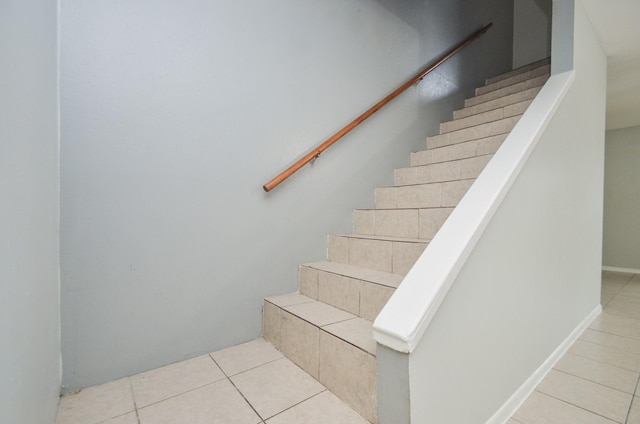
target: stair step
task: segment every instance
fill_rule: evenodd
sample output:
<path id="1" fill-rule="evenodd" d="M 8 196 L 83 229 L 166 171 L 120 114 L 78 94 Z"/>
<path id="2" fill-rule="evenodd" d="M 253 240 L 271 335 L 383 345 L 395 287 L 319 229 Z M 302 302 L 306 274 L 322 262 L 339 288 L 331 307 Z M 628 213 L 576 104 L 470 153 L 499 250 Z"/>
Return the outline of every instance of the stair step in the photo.
<path id="1" fill-rule="evenodd" d="M 465 100 L 465 107 L 473 106 L 482 103 L 493 100 L 538 86 L 544 84 L 549 77 L 549 75 L 544 75 L 518 83 L 496 90 L 480 95 Z"/>
<path id="2" fill-rule="evenodd" d="M 263 337 L 289 358 L 371 422 L 377 422 L 376 381 L 376 344 L 373 338 L 371 322 L 299 294 L 289 294 L 266 298 L 264 302 Z"/>
<path id="3" fill-rule="evenodd" d="M 481 156 L 495 153 L 499 147 L 506 138 L 508 134 L 499 135 L 485 138 L 426 150 L 417 152 L 411 154 L 411 166 L 420 166 L 462 159 L 467 159 L 477 156 Z"/>
<path id="4" fill-rule="evenodd" d="M 476 178 L 489 161 L 493 155 L 489 154 L 490 155 L 476 156 L 469 158 L 406 168 L 401 168 L 394 170 L 394 182 L 395 186 L 400 186 L 451 181 L 462 179 Z"/>
<path id="5" fill-rule="evenodd" d="M 491 122 L 518 115 L 522 115 L 531 103 L 534 100 L 530 99 L 500 108 L 493 109 L 485 112 L 482 112 L 466 117 L 455 119 L 451 121 L 445 122 L 440 125 L 440 132 L 441 134 L 475 126 Z"/>
<path id="6" fill-rule="evenodd" d="M 506 79 L 523 72 L 527 72 L 528 71 L 551 63 L 550 58 L 545 58 L 527 65 L 517 68 L 513 70 L 497 76 L 487 79 L 485 83 L 487 85 L 492 84 L 503 79 Z"/>
<path id="7" fill-rule="evenodd" d="M 522 115 L 517 115 L 491 122 L 438 135 L 427 137 L 427 149 L 436 148 L 469 141 L 476 140 L 503 134 L 508 134 L 515 126 Z"/>
<path id="8" fill-rule="evenodd" d="M 354 211 L 354 232 L 358 234 L 382 236 L 391 236 L 391 235 L 431 240 L 437 231 L 443 224 L 450 214 L 453 208 L 447 208 L 435 207 L 437 208 L 411 209 L 376 209 L 358 210 Z"/>
<path id="9" fill-rule="evenodd" d="M 496 109 L 505 107 L 525 101 L 534 99 L 542 88 L 544 81 L 540 85 L 502 97 L 484 102 L 476 105 L 463 108 L 453 112 L 453 116 L 454 120 L 464 118 Z"/>
<path id="10" fill-rule="evenodd" d="M 377 188 L 375 191 L 375 199 L 376 209 L 413 208 L 455 207 L 460 200 L 472 184 L 474 179 L 438 183 L 422 184 L 407 186 Z"/>
<path id="11" fill-rule="evenodd" d="M 550 65 L 547 64 L 509 77 L 486 85 L 475 90 L 475 95 L 480 95 L 518 83 L 544 75 L 550 74 Z"/>
<path id="12" fill-rule="evenodd" d="M 370 236 L 354 234 L 348 235 L 330 235 L 328 242 L 328 261 L 347 264 L 400 275 L 405 275 L 413 265 L 428 244 L 427 240 L 412 238 L 404 238 L 384 236 Z"/>
<path id="13" fill-rule="evenodd" d="M 304 295 L 370 321 L 374 320 L 402 280 L 400 276 L 388 273 L 378 272 L 379 275 L 372 274 L 371 270 L 343 264 L 327 262 L 318 262 L 301 265 L 300 269 L 299 286 L 300 294 Z"/>

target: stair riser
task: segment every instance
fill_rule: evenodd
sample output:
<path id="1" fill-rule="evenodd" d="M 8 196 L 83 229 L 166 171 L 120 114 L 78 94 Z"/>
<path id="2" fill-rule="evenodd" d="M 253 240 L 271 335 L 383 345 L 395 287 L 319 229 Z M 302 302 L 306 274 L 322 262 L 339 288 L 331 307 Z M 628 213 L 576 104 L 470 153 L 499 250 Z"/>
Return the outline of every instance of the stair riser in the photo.
<path id="1" fill-rule="evenodd" d="M 549 77 L 548 75 L 544 75 L 532 79 L 515 84 L 484 94 L 465 100 L 465 107 L 472 106 L 519 92 L 544 84 Z"/>
<path id="2" fill-rule="evenodd" d="M 460 179 L 467 179 L 476 178 L 489 161 L 492 155 L 487 155 L 483 156 L 477 156 L 470 158 L 415 167 L 396 169 L 394 172 L 394 180 L 395 186 L 401 186 L 430 183 L 452 181 Z"/>
<path id="3" fill-rule="evenodd" d="M 427 149 L 432 149 L 474 140 L 477 140 L 503 134 L 509 133 L 515 126 L 522 115 L 518 115 L 497 121 L 459 130 L 452 132 L 434 136 L 427 138 Z"/>
<path id="4" fill-rule="evenodd" d="M 431 209 L 401 209 L 379 210 L 356 210 L 354 213 L 354 230 L 356 234 L 416 238 L 431 240 L 442 225 L 451 212 L 453 208 L 433 208 Z"/>
<path id="5" fill-rule="evenodd" d="M 361 414 L 372 423 L 377 422 L 376 381 L 376 361 L 374 355 L 353 345 L 275 305 L 264 301 L 263 337 L 270 342 L 286 356 Z"/>
<path id="6" fill-rule="evenodd" d="M 507 118 L 518 115 L 522 115 L 527 108 L 531 104 L 532 100 L 525 100 L 525 101 L 506 106 L 502 108 L 495 109 L 485 112 L 447 122 L 441 124 L 440 129 L 440 133 L 442 134 L 459 130 Z"/>
<path id="7" fill-rule="evenodd" d="M 462 119 L 477 114 L 482 113 L 496 109 L 505 107 L 525 101 L 534 99 L 542 88 L 542 84 L 535 87 L 516 93 L 493 100 L 468 107 L 453 112 L 453 119 Z"/>
<path id="8" fill-rule="evenodd" d="M 382 209 L 407 208 L 424 208 L 455 207 L 471 185 L 474 180 L 462 180 L 443 183 L 438 183 L 412 186 L 390 187 L 376 189 L 376 209 Z"/>
<path id="9" fill-rule="evenodd" d="M 518 83 L 541 76 L 550 74 L 550 65 L 546 65 L 535 69 L 521 73 L 505 79 L 480 87 L 475 90 L 475 95 L 480 95 Z"/>
<path id="10" fill-rule="evenodd" d="M 446 146 L 439 148 L 429 149 L 411 154 L 411 166 L 420 166 L 456 160 L 472 158 L 472 157 L 486 155 L 495 153 L 499 147 L 506 138 L 508 134 L 503 134 L 497 136 Z"/>
<path id="11" fill-rule="evenodd" d="M 419 243 L 356 238 L 332 235 L 329 238 L 328 257 L 329 261 L 347 264 L 400 275 L 405 275 L 426 247 L 427 243 Z"/>
<path id="12" fill-rule="evenodd" d="M 315 269 L 305 266 L 300 266 L 300 293 L 317 300 L 343 310 L 370 321 L 374 320 L 395 290 L 394 288 L 372 283 L 368 281 L 355 279 L 329 272 Z"/>

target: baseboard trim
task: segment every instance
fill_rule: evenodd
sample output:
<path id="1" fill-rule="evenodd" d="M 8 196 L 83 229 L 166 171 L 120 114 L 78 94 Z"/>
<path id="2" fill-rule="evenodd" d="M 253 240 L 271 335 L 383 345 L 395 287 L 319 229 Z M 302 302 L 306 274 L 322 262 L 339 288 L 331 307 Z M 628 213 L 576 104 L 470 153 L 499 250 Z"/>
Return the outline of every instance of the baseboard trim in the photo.
<path id="1" fill-rule="evenodd" d="M 598 305 L 572 332 L 545 361 L 516 391 L 502 406 L 485 424 L 505 424 L 524 402 L 546 375 L 566 352 L 582 333 L 602 311 L 601 305 Z"/>
<path id="2" fill-rule="evenodd" d="M 619 267 L 602 266 L 602 270 L 605 271 L 618 272 L 627 273 L 640 274 L 640 269 L 631 268 Z"/>

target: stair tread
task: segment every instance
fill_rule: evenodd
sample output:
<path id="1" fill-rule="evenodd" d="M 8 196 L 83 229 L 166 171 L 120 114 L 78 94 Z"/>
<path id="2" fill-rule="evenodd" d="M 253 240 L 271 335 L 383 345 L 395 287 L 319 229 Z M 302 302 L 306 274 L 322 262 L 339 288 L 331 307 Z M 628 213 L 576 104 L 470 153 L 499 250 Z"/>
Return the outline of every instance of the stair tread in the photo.
<path id="1" fill-rule="evenodd" d="M 375 356 L 376 344 L 372 334 L 372 322 L 332 306 L 297 293 L 290 293 L 284 295 L 268 297 L 264 300 L 269 302 L 305 321 L 347 342 L 352 345 Z M 301 303 L 288 304 L 292 299 L 296 299 Z"/>
<path id="2" fill-rule="evenodd" d="M 348 234 L 332 234 L 337 237 L 342 237 L 371 240 L 388 241 L 396 242 L 413 243 L 428 244 L 429 240 L 417 238 L 402 237 L 375 235 L 357 234 L 352 233 Z"/>
<path id="3" fill-rule="evenodd" d="M 519 74 L 540 67 L 547 65 L 551 63 L 551 58 L 548 57 L 540 60 L 517 68 L 494 77 L 490 78 L 485 81 L 485 85 L 489 85 L 499 81 Z"/>
<path id="4" fill-rule="evenodd" d="M 497 121 L 511 117 L 522 113 L 521 110 L 526 110 L 526 109 L 532 101 L 532 99 L 527 99 L 489 110 L 481 112 L 468 116 L 457 118 L 441 123 L 441 133 L 456 131 L 447 128 L 456 124 L 460 126 L 456 129 L 462 129 Z"/>
<path id="5" fill-rule="evenodd" d="M 535 78 L 542 75 L 546 75 L 550 74 L 550 65 L 546 64 L 508 77 L 501 80 L 490 83 L 476 89 L 476 95 L 484 94 L 502 88 L 524 81 Z"/>
<path id="6" fill-rule="evenodd" d="M 302 265 L 319 270 L 336 274 L 355 279 L 389 287 L 397 288 L 401 282 L 403 278 L 402 276 L 382 271 L 373 270 L 368 268 L 364 268 L 352 265 L 335 262 L 323 261 L 316 262 L 306 263 Z"/>

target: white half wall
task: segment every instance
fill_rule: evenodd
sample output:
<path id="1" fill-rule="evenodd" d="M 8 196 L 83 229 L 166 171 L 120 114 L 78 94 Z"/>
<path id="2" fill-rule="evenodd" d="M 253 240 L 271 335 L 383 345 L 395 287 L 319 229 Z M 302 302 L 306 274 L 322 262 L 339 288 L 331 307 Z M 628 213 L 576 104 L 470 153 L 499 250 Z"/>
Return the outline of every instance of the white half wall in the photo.
<path id="1" fill-rule="evenodd" d="M 407 165 L 411 151 L 423 149 L 425 136 L 437 133 L 439 124 L 482 79 L 510 69 L 513 13 L 510 0 L 406 2 L 362 0 L 260 1 L 159 0 L 61 1 L 61 82 L 62 132 L 61 171 L 62 327 L 65 391 L 74 390 L 213 351 L 258 337 L 261 332 L 261 309 L 263 297 L 297 290 L 298 264 L 325 258 L 327 234 L 351 231 L 351 209 L 373 207 L 373 188 L 392 184 L 392 169 Z M 361 126 L 317 160 L 270 193 L 263 193 L 263 184 L 402 83 L 408 77 L 491 20 L 495 26 L 480 40 Z"/>
<path id="2" fill-rule="evenodd" d="M 56 0 L 3 0 L 0 4 L 0 335 L 0 422 L 8 424 L 37 424 L 54 423 L 60 390 L 60 340 L 58 159 L 59 155 L 58 84 L 58 9 Z"/>
<path id="3" fill-rule="evenodd" d="M 640 126 L 610 131 L 606 133 L 604 190 L 604 212 L 603 263 L 605 267 L 640 269 L 640 189 L 640 130 Z"/>

